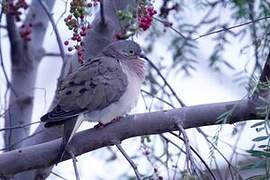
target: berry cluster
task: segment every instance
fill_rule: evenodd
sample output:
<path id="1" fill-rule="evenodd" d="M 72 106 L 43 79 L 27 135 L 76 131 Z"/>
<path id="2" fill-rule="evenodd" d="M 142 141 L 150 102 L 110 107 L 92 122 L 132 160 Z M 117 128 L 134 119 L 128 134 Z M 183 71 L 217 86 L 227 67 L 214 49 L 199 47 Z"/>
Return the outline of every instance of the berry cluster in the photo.
<path id="1" fill-rule="evenodd" d="M 68 47 L 68 51 L 72 52 L 75 48 L 77 50 L 78 60 L 81 63 L 85 62 L 84 61 L 85 56 L 84 49 L 84 43 L 82 42 L 83 38 L 86 34 L 87 30 L 91 28 L 86 19 L 88 8 L 91 8 L 97 6 L 100 0 L 90 0 L 92 1 L 87 3 L 85 0 L 72 0 L 70 3 L 70 14 L 64 19 L 65 23 L 68 28 L 68 29 L 73 31 L 73 34 L 71 38 L 71 42 L 72 40 L 76 44 Z M 70 44 L 68 40 L 63 43 L 67 46 Z"/>
<path id="2" fill-rule="evenodd" d="M 31 39 L 32 28 L 32 24 L 31 23 L 29 24 L 24 24 L 20 27 L 19 32 L 20 35 L 22 39 L 26 41 L 30 41 Z"/>
<path id="3" fill-rule="evenodd" d="M 21 9 L 26 10 L 29 6 L 26 2 L 25 0 L 18 0 L 15 2 L 10 2 L 6 4 L 3 5 L 4 12 L 14 16 L 16 20 L 17 21 L 21 21 L 21 19 L 20 15 L 22 14 Z"/>
<path id="4" fill-rule="evenodd" d="M 156 178 L 156 179 L 161 180 L 163 180 L 163 178 L 161 175 L 160 176 L 157 168 L 154 168 L 154 174 Z"/>
<path id="5" fill-rule="evenodd" d="M 149 5 L 151 6 L 141 6 L 139 7 L 138 16 L 138 20 L 139 28 L 140 28 L 145 31 L 151 26 L 153 20 L 153 16 L 157 13 L 156 10 L 154 10 L 153 6 Z"/>

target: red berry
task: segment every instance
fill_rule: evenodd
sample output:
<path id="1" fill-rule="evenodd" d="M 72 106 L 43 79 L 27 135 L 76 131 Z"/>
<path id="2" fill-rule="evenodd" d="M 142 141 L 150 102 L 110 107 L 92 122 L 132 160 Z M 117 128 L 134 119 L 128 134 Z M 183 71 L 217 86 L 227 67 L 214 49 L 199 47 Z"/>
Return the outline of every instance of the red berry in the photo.
<path id="1" fill-rule="evenodd" d="M 87 5 L 88 7 L 92 7 L 92 3 L 88 3 Z"/>
<path id="2" fill-rule="evenodd" d="M 65 46 L 66 44 L 66 47 L 69 43 L 70 42 L 66 40 L 64 43 Z"/>
<path id="3" fill-rule="evenodd" d="M 73 47 L 68 47 L 68 51 L 71 52 L 73 49 Z"/>
<path id="4" fill-rule="evenodd" d="M 81 31 L 80 34 L 81 36 L 85 36 L 86 35 L 85 31 Z"/>

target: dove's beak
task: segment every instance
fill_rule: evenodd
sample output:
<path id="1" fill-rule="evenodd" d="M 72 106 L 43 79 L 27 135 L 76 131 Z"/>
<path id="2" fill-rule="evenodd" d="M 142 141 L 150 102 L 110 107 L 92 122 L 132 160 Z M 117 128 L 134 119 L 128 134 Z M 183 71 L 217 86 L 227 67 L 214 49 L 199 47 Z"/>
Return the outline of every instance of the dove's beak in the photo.
<path id="1" fill-rule="evenodd" d="M 147 60 L 145 61 L 149 61 L 149 60 L 144 53 L 142 53 L 138 56 L 141 58 Z"/>

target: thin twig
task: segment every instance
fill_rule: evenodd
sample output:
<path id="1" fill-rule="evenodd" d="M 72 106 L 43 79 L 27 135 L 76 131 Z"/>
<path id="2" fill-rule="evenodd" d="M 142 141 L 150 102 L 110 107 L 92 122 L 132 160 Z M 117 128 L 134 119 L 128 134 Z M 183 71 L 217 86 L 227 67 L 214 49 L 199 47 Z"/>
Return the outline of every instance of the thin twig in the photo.
<path id="1" fill-rule="evenodd" d="M 0 64 L 2 68 L 4 76 L 6 80 L 7 86 L 10 87 L 11 91 L 14 93 L 15 97 L 18 97 L 18 95 L 15 90 L 11 83 L 10 83 L 5 67 L 3 61 L 2 47 L 1 38 L 0 39 Z M 0 19 L 0 25 L 2 22 L 3 10 L 2 12 L 1 10 Z M 1 27 L 0 29 L 0 38 L 1 36 Z"/>
<path id="2" fill-rule="evenodd" d="M 232 151 L 231 158 L 230 156 L 229 162 L 233 162 L 234 156 L 237 156 L 236 149 L 237 151 L 238 144 L 241 137 L 243 133 L 243 129 L 245 128 L 245 125 L 241 125 L 241 129 L 239 133 L 238 132 L 237 137 L 235 141 L 233 146 Z M 230 173 L 225 173 L 226 175 L 226 180 L 227 178 L 229 174 Z M 234 178 L 234 176 L 231 177 Z"/>
<path id="3" fill-rule="evenodd" d="M 69 154 L 71 155 L 74 169 L 76 178 L 76 180 L 80 180 L 80 178 L 77 165 L 77 161 L 76 157 L 72 151 L 70 149 Z"/>
<path id="4" fill-rule="evenodd" d="M 55 57 L 61 57 L 61 54 L 60 53 L 48 52 L 44 54 L 44 56 Z"/>
<path id="5" fill-rule="evenodd" d="M 165 101 L 167 100 L 163 100 L 163 99 L 152 94 L 142 89 L 141 88 L 141 92 L 142 92 L 160 101 L 168 105 L 173 108 L 176 108 L 172 105 L 174 104 L 170 104 L 172 103 Z"/>
<path id="6" fill-rule="evenodd" d="M 104 7 L 103 0 L 100 0 L 100 14 L 101 22 L 102 24 L 106 24 L 105 19 L 104 11 Z"/>
<path id="7" fill-rule="evenodd" d="M 32 137 L 41 133 L 45 132 L 44 128 L 43 130 L 38 131 L 29 136 L 23 138 L 15 143 L 11 144 L 10 144 L 7 146 L 1 149 L 0 150 L 1 151 L 7 151 L 8 149 L 8 151 L 12 148 L 20 143 L 21 143 L 26 140 Z"/>
<path id="8" fill-rule="evenodd" d="M 32 125 L 41 123 L 41 121 L 37 121 L 37 122 L 28 123 L 15 126 L 9 127 L 7 127 L 0 129 L 0 132 L 3 131 L 14 129 L 24 128 L 28 126 L 31 126 Z"/>
<path id="9" fill-rule="evenodd" d="M 193 160 L 192 153 L 191 155 L 189 140 L 187 135 L 181 123 L 182 122 L 177 122 L 176 124 L 180 131 L 183 135 L 184 143 L 186 147 L 186 151 L 187 163 L 187 169 L 192 175 L 194 171 L 195 172 L 196 172 L 194 168 L 196 166 L 194 166 L 195 164 Z M 190 169 L 189 163 L 190 162 L 191 167 Z"/>
<path id="10" fill-rule="evenodd" d="M 62 79 L 62 77 L 64 74 L 65 67 L 66 65 L 66 61 L 64 49 L 61 38 L 56 25 L 53 18 L 46 5 L 43 1 L 44 0 L 39 0 L 39 2 L 43 9 L 47 15 L 52 25 L 58 44 L 63 63 L 63 67 L 62 67 L 59 79 Z"/>
<path id="11" fill-rule="evenodd" d="M 229 171 L 230 169 L 230 173 L 232 176 L 232 173 L 231 168 L 240 175 L 238 171 L 230 162 L 222 153 L 208 138 L 208 135 L 204 133 L 201 129 L 202 128 L 197 128 L 197 131 L 204 136 L 207 142 L 217 151 L 226 162 L 228 165 Z"/>
<path id="12" fill-rule="evenodd" d="M 270 16 L 265 16 L 267 17 L 262 17 L 254 20 L 252 21 L 253 20 L 244 23 L 233 26 L 228 27 L 224 27 L 221 29 L 209 32 L 198 36 L 198 37 L 194 39 L 192 40 L 197 40 L 203 37 L 211 35 L 225 31 L 227 31 L 233 29 L 238 28 L 242 26 L 248 25 L 262 20 L 269 19 L 270 17 Z"/>
<path id="13" fill-rule="evenodd" d="M 213 180 L 216 180 L 215 176 L 211 170 L 211 169 L 200 155 L 195 149 L 196 148 L 193 148 L 190 144 L 190 147 L 191 151 L 195 153 L 195 154 L 200 160 L 204 165 L 210 174 L 212 176 Z M 165 139 L 165 140 L 169 142 L 179 149 L 180 149 L 180 151 L 186 154 L 186 152 L 182 150 L 182 148 L 162 134 L 160 136 Z M 174 136 L 175 136 L 184 142 L 184 138 L 183 138 L 172 132 L 169 133 L 172 134 Z"/>
<path id="14" fill-rule="evenodd" d="M 139 175 L 138 169 L 136 165 L 128 155 L 125 151 L 120 144 L 116 144 L 116 146 L 119 150 L 129 163 L 133 169 L 135 173 L 137 180 L 141 180 L 140 173 Z"/>
<path id="15" fill-rule="evenodd" d="M 50 171 L 50 173 L 61 179 L 66 180 L 67 180 L 67 179 L 56 173 L 52 171 Z"/>
<path id="16" fill-rule="evenodd" d="M 255 62 L 255 63 L 252 74 L 250 75 L 254 75 L 256 71 L 256 70 L 260 70 L 258 71 L 261 72 L 262 68 L 259 62 L 259 57 L 258 50 L 259 46 L 258 41 L 258 34 L 257 29 L 255 24 L 254 13 L 255 15 L 254 8 L 254 2 L 250 1 L 248 1 L 248 6 L 249 10 L 248 12 L 249 18 L 250 18 L 252 23 L 251 24 L 251 28 L 250 26 L 251 31 L 251 35 L 252 41 L 254 45 L 253 47 L 254 47 Z"/>
<path id="17" fill-rule="evenodd" d="M 168 21 L 165 21 L 155 17 L 153 17 L 153 19 L 161 23 L 166 27 L 168 27 L 174 31 L 178 34 L 183 38 L 186 39 L 186 37 L 179 31 L 170 24 L 169 23 Z"/>
<path id="18" fill-rule="evenodd" d="M 182 101 L 177 95 L 176 93 L 170 85 L 165 78 L 161 73 L 160 71 L 155 65 L 152 61 L 147 58 L 146 59 L 148 62 L 155 70 L 161 78 L 165 84 L 170 90 L 179 103 L 182 107 L 186 106 Z"/>

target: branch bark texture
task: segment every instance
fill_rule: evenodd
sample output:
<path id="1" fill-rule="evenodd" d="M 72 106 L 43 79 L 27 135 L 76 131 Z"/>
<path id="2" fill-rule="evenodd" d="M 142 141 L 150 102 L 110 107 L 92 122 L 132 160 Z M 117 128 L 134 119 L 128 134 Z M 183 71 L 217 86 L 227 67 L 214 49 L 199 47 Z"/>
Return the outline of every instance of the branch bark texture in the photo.
<path id="1" fill-rule="evenodd" d="M 71 142 L 70 146 L 76 156 L 103 147 L 117 144 L 126 139 L 133 137 L 144 135 L 158 134 L 178 130 L 177 123 L 181 123 L 184 129 L 218 124 L 217 119 L 223 113 L 233 110 L 227 123 L 234 123 L 247 120 L 260 119 L 256 114 L 256 105 L 250 100 L 237 101 L 193 106 L 176 109 L 139 114 L 127 116 L 119 121 L 111 124 L 103 128 L 96 129 L 96 128 L 87 130 L 77 133 Z M 61 139 L 57 139 L 52 141 L 29 147 L 27 147 L 0 154 L 0 175 L 5 176 L 37 168 L 43 168 L 51 166 L 57 162 L 57 153 L 61 143 Z M 72 158 L 66 155 L 62 158 L 65 160 Z"/>

